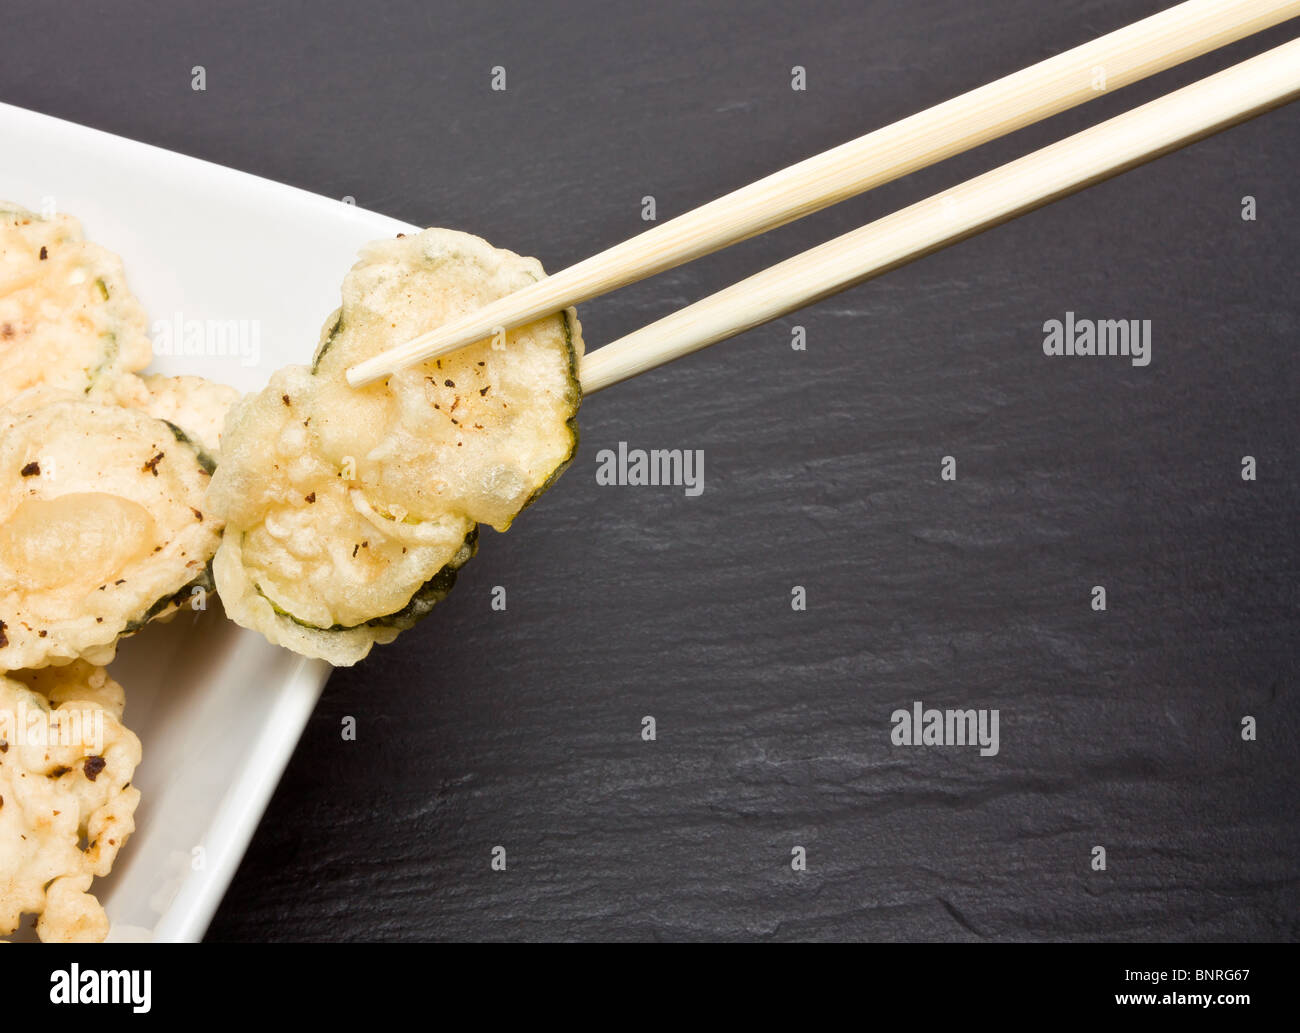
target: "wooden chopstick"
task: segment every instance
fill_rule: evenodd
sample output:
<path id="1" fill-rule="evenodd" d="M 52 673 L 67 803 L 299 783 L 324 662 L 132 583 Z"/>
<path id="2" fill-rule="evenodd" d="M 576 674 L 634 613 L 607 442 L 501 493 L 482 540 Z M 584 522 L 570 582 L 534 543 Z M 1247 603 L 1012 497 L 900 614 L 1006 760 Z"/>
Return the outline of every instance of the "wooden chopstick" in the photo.
<path id="1" fill-rule="evenodd" d="M 765 270 L 591 353 L 581 362 L 580 377 L 584 393 L 590 393 L 792 311 L 1179 148 L 1300 96 L 1300 43 L 1297 39 L 986 173 Z"/>
<path id="2" fill-rule="evenodd" d="M 619 244 L 479 310 L 354 366 L 346 376 L 355 388 L 390 373 L 655 274 L 779 226 L 1143 78 L 1300 14 L 1300 0 L 1190 0 L 770 175 Z"/>

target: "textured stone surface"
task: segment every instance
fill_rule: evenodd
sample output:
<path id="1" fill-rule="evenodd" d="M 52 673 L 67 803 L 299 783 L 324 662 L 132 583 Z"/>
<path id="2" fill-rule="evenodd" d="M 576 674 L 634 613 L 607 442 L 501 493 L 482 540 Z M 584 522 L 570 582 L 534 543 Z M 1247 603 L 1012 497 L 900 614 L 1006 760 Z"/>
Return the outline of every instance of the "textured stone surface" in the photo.
<path id="1" fill-rule="evenodd" d="M 212 939 L 1294 939 L 1298 932 L 1297 735 L 1297 201 L 1300 107 L 1267 116 L 781 321 L 593 398 L 583 412 L 581 455 L 556 489 L 503 537 L 489 531 L 455 594 L 421 627 L 332 680 L 209 934 Z M 661 221 L 771 170 L 1159 9 L 1163 3 L 786 3 L 343 4 L 93 5 L 54 28 L 44 5 L 9 4 L 3 99 L 359 203 L 417 223 L 465 228 L 559 268 L 640 230 L 641 197 L 654 194 Z M 767 264 L 1283 39 L 1283 28 L 761 238 L 583 307 L 588 342 L 599 345 Z M 890 746 L 890 713 L 912 704 L 1000 709 L 1000 754 Z M 1153 363 L 1043 357 L 1041 324 L 1065 314 L 1153 320 Z M 707 490 L 697 499 L 673 489 L 596 486 L 595 453 L 618 444 L 704 449 Z M 191 65 L 207 66 L 208 93 L 189 91 Z M 1240 741 L 1244 714 L 1259 719 L 1259 741 Z M 489 91 L 492 66 L 507 67 L 508 91 Z M 789 89 L 793 64 L 807 67 L 807 93 Z M 1108 871 L 1089 870 L 1092 846 L 1107 847 Z M 957 482 L 939 480 L 942 456 L 957 457 Z M 807 586 L 808 612 L 791 612 L 794 584 Z M 1259 481 L 1240 480 L 1245 454 L 1258 458 Z M 1258 221 L 1239 218 L 1244 194 L 1258 198 Z M 1108 588 L 1107 613 L 1088 607 L 1096 584 Z M 489 609 L 494 585 L 508 588 L 507 612 Z M 791 871 L 792 846 L 807 848 L 808 872 Z M 807 327 L 807 352 L 788 346 L 794 324 Z M 642 716 L 657 718 L 657 742 L 640 740 Z M 489 870 L 493 846 L 507 848 L 507 871 Z M 347 715 L 358 720 L 357 742 L 339 739 Z"/>

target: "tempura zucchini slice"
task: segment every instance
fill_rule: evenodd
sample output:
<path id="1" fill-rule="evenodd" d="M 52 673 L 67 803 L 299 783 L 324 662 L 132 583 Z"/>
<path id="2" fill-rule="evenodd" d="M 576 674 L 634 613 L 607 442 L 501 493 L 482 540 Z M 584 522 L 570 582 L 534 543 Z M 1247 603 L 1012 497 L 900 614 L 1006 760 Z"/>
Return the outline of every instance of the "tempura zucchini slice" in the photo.
<path id="1" fill-rule="evenodd" d="M 289 367 L 274 374 L 265 392 L 244 399 L 232 413 L 225 458 L 209 492 L 209 505 L 228 523 L 213 569 L 226 614 L 242 625 L 261 631 L 271 642 L 345 666 L 364 656 L 374 642 L 390 642 L 401 628 L 398 618 L 429 581 L 439 579 L 449 591 L 456 570 L 472 556 L 475 528 L 471 521 L 450 515 L 418 523 L 376 510 L 366 495 L 373 487 L 323 458 L 316 449 L 302 403 L 317 381 L 306 367 Z"/>
<path id="2" fill-rule="evenodd" d="M 538 260 L 495 249 L 477 236 L 435 228 L 419 234 L 370 244 L 343 283 L 343 304 L 319 347 L 313 370 L 320 382 L 307 404 L 321 452 L 336 462 L 354 456 L 361 477 L 384 484 L 386 500 L 415 515 L 452 512 L 506 531 L 514 517 L 547 486 L 570 461 L 579 442 L 576 419 L 582 395 L 575 370 L 582 336 L 572 310 L 400 372 L 360 390 L 348 386 L 343 374 L 348 367 L 536 281 L 545 274 Z"/>
<path id="3" fill-rule="evenodd" d="M 221 434 L 228 412 L 242 395 L 235 387 L 196 376 L 167 376 L 156 374 L 141 376 L 129 374 L 117 379 L 100 397 L 115 404 L 137 409 L 182 428 L 213 459 L 219 456 Z"/>
<path id="4" fill-rule="evenodd" d="M 84 396 L 128 372 L 145 368 L 153 357 L 145 311 L 128 288 L 119 257 L 84 238 L 78 221 L 66 215 L 47 218 L 0 202 L 0 407 L 33 408 L 66 394 Z"/>
<path id="5" fill-rule="evenodd" d="M 203 583 L 220 539 L 221 521 L 203 510 L 213 462 L 177 427 L 132 410 L 79 401 L 57 403 L 26 412 L 0 411 L 0 671 L 33 668 L 80 658 L 103 665 L 114 657 L 117 639 L 188 600 L 191 585 Z"/>
<path id="6" fill-rule="evenodd" d="M 343 283 L 341 308 L 327 321 L 313 366 L 282 369 L 262 393 L 242 400 L 229 417 L 208 504 L 228 525 L 213 571 L 228 616 L 279 644 L 338 665 L 351 664 L 425 615 L 450 590 L 456 571 L 474 554 L 479 522 L 503 530 L 569 463 L 577 446 L 576 414 L 582 397 L 575 370 L 583 342 L 572 310 L 407 370 L 361 390 L 350 389 L 343 375 L 349 366 L 533 282 L 544 275 L 540 264 L 463 233 L 437 229 L 369 245 Z"/>

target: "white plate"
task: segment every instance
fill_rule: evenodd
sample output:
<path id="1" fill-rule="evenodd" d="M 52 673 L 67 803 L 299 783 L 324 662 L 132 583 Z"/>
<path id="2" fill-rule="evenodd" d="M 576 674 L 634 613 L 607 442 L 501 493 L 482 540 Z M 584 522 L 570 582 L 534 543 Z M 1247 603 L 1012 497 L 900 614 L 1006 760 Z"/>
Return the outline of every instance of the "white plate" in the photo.
<path id="1" fill-rule="evenodd" d="M 338 304 L 340 282 L 364 242 L 414 229 L 393 219 L 267 180 L 0 103 L 0 134 L 6 157 L 0 165 L 0 198 L 36 210 L 49 205 L 80 218 L 89 238 L 122 255 L 129 283 L 154 321 L 245 322 L 235 355 L 157 355 L 151 370 L 168 373 L 193 373 L 253 391 L 279 366 L 310 361 L 323 320 Z M 329 666 L 295 656 L 226 621 L 216 607 L 149 629 L 123 644 L 111 671 L 127 690 L 126 723 L 142 740 L 144 757 L 135 780 L 142 793 L 135 832 L 111 876 L 94 886 L 113 923 L 112 940 L 199 941 L 223 895 L 328 677 Z"/>

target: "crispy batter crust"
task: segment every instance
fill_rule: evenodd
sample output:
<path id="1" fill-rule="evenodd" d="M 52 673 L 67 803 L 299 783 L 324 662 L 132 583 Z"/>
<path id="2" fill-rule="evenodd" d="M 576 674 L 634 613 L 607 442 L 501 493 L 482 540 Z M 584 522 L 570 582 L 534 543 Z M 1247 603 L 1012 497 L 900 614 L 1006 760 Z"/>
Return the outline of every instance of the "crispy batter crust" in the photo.
<path id="1" fill-rule="evenodd" d="M 52 708 L 47 698 L 11 677 L 0 677 L 0 936 L 13 932 L 24 914 L 37 914 L 36 932 L 43 941 L 87 942 L 104 940 L 110 927 L 102 906 L 89 891 L 94 878 L 108 875 L 121 848 L 134 830 L 134 816 L 140 793 L 130 784 L 142 754 L 139 741 L 110 710 L 91 698 L 68 698 Z M 78 667 L 86 682 L 84 693 L 74 692 L 76 675 L 63 679 L 60 693 L 70 697 L 113 694 L 101 669 Z"/>
<path id="2" fill-rule="evenodd" d="M 543 273 L 538 261 L 493 248 L 477 237 L 446 230 L 431 231 L 369 245 L 343 283 L 341 308 L 327 320 L 312 369 L 293 366 L 278 372 L 265 390 L 238 403 L 228 420 L 222 460 L 209 493 L 209 505 L 228 525 L 213 571 L 228 617 L 289 648 L 340 665 L 355 662 L 422 616 L 450 589 L 456 571 L 473 553 L 478 522 L 504 530 L 571 459 L 577 442 L 576 415 L 581 396 L 575 371 L 582 338 L 574 315 L 553 316 L 357 391 L 343 377 L 347 366 L 537 280 Z"/>

